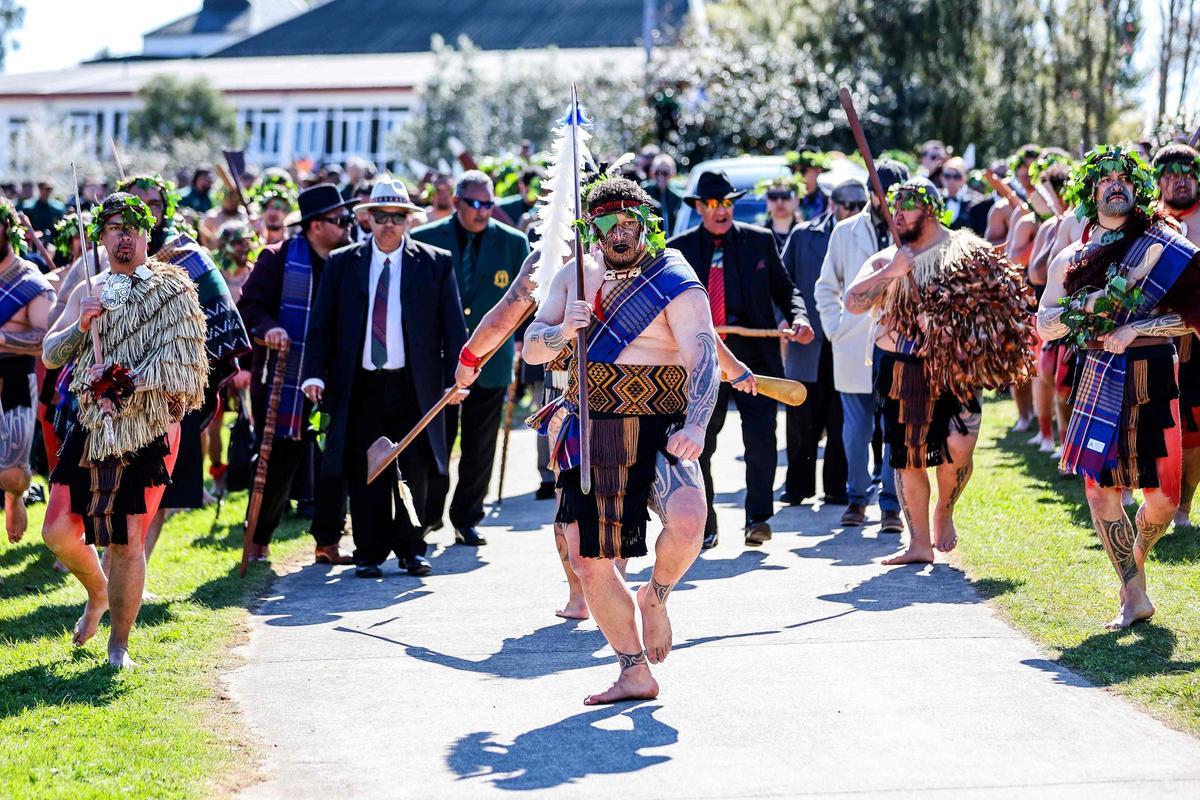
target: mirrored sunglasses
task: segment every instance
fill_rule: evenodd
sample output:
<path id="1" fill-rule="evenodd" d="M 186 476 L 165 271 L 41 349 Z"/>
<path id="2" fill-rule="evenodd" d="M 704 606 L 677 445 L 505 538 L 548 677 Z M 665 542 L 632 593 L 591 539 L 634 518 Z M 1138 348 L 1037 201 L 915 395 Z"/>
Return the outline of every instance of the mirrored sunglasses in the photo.
<path id="1" fill-rule="evenodd" d="M 768 191 L 766 194 L 767 199 L 773 201 L 779 201 L 793 199 L 795 196 L 794 192 L 788 191 Z"/>
<path id="2" fill-rule="evenodd" d="M 495 201 L 486 201 L 469 198 L 461 198 L 460 196 L 459 200 L 468 206 L 475 210 L 491 210 L 495 205 Z"/>
<path id="3" fill-rule="evenodd" d="M 732 208 L 734 204 L 734 200 L 730 198 L 709 198 L 700 201 L 702 205 L 711 210 L 718 208 Z"/>

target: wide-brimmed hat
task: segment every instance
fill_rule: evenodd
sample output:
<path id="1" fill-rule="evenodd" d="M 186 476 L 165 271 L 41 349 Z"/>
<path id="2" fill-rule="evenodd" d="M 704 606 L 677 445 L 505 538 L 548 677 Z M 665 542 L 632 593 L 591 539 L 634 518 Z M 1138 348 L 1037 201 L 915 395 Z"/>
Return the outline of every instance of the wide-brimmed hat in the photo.
<path id="1" fill-rule="evenodd" d="M 724 171 L 702 173 L 698 181 L 695 193 L 684 197 L 684 201 L 691 202 L 698 200 L 719 199 L 731 199 L 736 200 L 745 194 L 747 190 L 737 191 Z"/>
<path id="2" fill-rule="evenodd" d="M 377 179 L 373 187 L 368 201 L 357 206 L 361 210 L 368 210 L 378 208 L 402 208 L 411 211 L 422 211 L 421 207 L 411 202 L 407 189 L 403 182 L 388 175 Z"/>
<path id="3" fill-rule="evenodd" d="M 339 208 L 355 205 L 356 199 L 345 200 L 341 195 L 337 187 L 329 182 L 312 186 L 300 192 L 297 199 L 298 211 L 292 212 L 285 220 L 285 225 L 291 226 L 322 215 Z"/>

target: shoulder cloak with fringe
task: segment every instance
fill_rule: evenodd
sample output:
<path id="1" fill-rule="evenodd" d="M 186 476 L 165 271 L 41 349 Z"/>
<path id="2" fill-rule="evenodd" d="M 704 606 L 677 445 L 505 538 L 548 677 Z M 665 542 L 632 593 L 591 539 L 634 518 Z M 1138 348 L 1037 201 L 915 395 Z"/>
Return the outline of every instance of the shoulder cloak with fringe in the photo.
<path id="1" fill-rule="evenodd" d="M 128 302 L 101 315 L 97 321 L 104 361 L 118 363 L 134 371 L 140 384 L 150 387 L 129 397 L 112 419 L 116 442 L 108 444 L 103 433 L 104 417 L 88 391 L 88 370 L 96 361 L 90 337 L 78 359 L 70 389 L 79 400 L 79 421 L 89 433 L 84 457 L 93 461 L 133 453 L 166 432 L 169 425 L 203 404 L 210 370 L 205 348 L 206 322 L 192 281 L 184 270 L 151 258 L 145 262 L 154 275 L 144 280 L 135 280 Z"/>
<path id="2" fill-rule="evenodd" d="M 1028 380 L 1033 375 L 1037 340 L 1034 323 L 1037 301 L 1020 268 L 998 253 L 988 243 L 968 230 L 952 231 L 944 242 L 915 256 L 913 272 L 917 289 L 909 280 L 894 281 L 884 296 L 879 323 L 915 344 L 911 352 L 924 359 L 924 369 L 931 388 L 938 393 L 949 393 L 966 403 L 982 389 L 998 389 Z"/>

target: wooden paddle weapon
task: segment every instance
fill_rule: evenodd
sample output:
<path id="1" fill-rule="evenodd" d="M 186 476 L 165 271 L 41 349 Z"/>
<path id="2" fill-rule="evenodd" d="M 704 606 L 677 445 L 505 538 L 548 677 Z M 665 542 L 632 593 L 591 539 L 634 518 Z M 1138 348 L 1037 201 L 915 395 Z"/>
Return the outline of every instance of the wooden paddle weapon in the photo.
<path id="1" fill-rule="evenodd" d="M 504 494 L 503 490 L 507 463 L 509 441 L 516 403 L 516 395 L 520 380 L 520 374 L 521 358 L 519 354 L 514 356 L 514 362 L 513 366 L 514 374 L 506 393 L 503 422 L 503 433 L 496 505 L 502 505 Z"/>
<path id="2" fill-rule="evenodd" d="M 247 571 L 250 551 L 259 519 L 267 475 L 268 464 L 273 445 L 278 412 L 286 370 L 290 341 L 286 340 L 275 349 L 274 370 L 254 478 L 249 499 L 243 541 L 243 547 L 238 576 L 243 578 Z M 256 344 L 266 346 L 265 341 L 256 338 Z"/>
<path id="3" fill-rule="evenodd" d="M 577 330 L 575 355 L 577 371 L 578 399 L 577 397 L 580 432 L 580 488 L 583 494 L 590 494 L 592 481 L 590 446 L 590 426 L 588 397 L 587 328 Z M 575 220 L 583 217 L 579 176 L 579 130 L 580 114 L 577 87 L 573 82 L 570 123 L 574 194 Z M 574 254 L 576 281 L 576 300 L 586 301 L 582 235 L 578 227 L 575 227 Z"/>
<path id="4" fill-rule="evenodd" d="M 1022 208 L 1026 213 L 1032 211 L 1028 203 L 1020 198 L 1012 187 L 1002 180 L 990 169 L 985 169 L 983 174 L 985 179 L 989 184 L 997 193 L 1001 197 L 1007 202 L 1011 208 Z"/>

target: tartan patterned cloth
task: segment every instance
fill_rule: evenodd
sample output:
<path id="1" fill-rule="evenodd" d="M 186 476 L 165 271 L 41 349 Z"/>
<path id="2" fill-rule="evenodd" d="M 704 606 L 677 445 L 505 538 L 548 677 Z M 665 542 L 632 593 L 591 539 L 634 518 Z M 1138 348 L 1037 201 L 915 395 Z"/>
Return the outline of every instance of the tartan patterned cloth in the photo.
<path id="1" fill-rule="evenodd" d="M 1127 359 L 1125 354 L 1113 354 L 1098 349 L 1082 352 L 1083 364 L 1077 376 L 1075 400 L 1063 444 L 1060 468 L 1099 481 L 1103 470 L 1117 467 L 1118 443 L 1117 436 L 1124 404 Z M 1197 247 L 1160 223 L 1152 226 L 1129 247 L 1119 266 L 1120 274 L 1125 275 L 1140 265 L 1148 249 L 1155 244 L 1162 244 L 1164 249 L 1155 267 L 1139 284 L 1144 293 L 1142 303 L 1136 311 L 1123 310 L 1116 320 L 1119 326 L 1148 318 L 1196 254 Z"/>
<path id="2" fill-rule="evenodd" d="M 678 295 L 691 288 L 704 288 L 678 250 L 666 249 L 645 266 L 640 275 L 621 282 L 604 299 L 602 305 L 603 315 L 589 326 L 587 337 L 589 362 L 612 363 Z M 576 397 L 566 394 L 544 407 L 528 421 L 543 435 L 550 435 L 550 420 L 560 408 L 566 410 L 567 415 L 551 448 L 550 458 L 564 471 L 579 466 L 580 428 Z M 568 369 L 574 370 L 576 362 L 573 358 Z"/>
<path id="3" fill-rule="evenodd" d="M 312 269 L 308 241 L 303 235 L 291 238 L 288 246 L 283 279 L 279 323 L 288 333 L 290 343 L 277 418 L 276 435 L 295 440 L 301 438 L 304 425 L 304 396 L 299 387 L 302 372 L 312 299 Z"/>
<path id="4" fill-rule="evenodd" d="M 13 262 L 0 276 L 0 325 L 6 323 L 31 301 L 42 293 L 54 291 L 51 285 L 32 263 L 15 256 Z"/>

